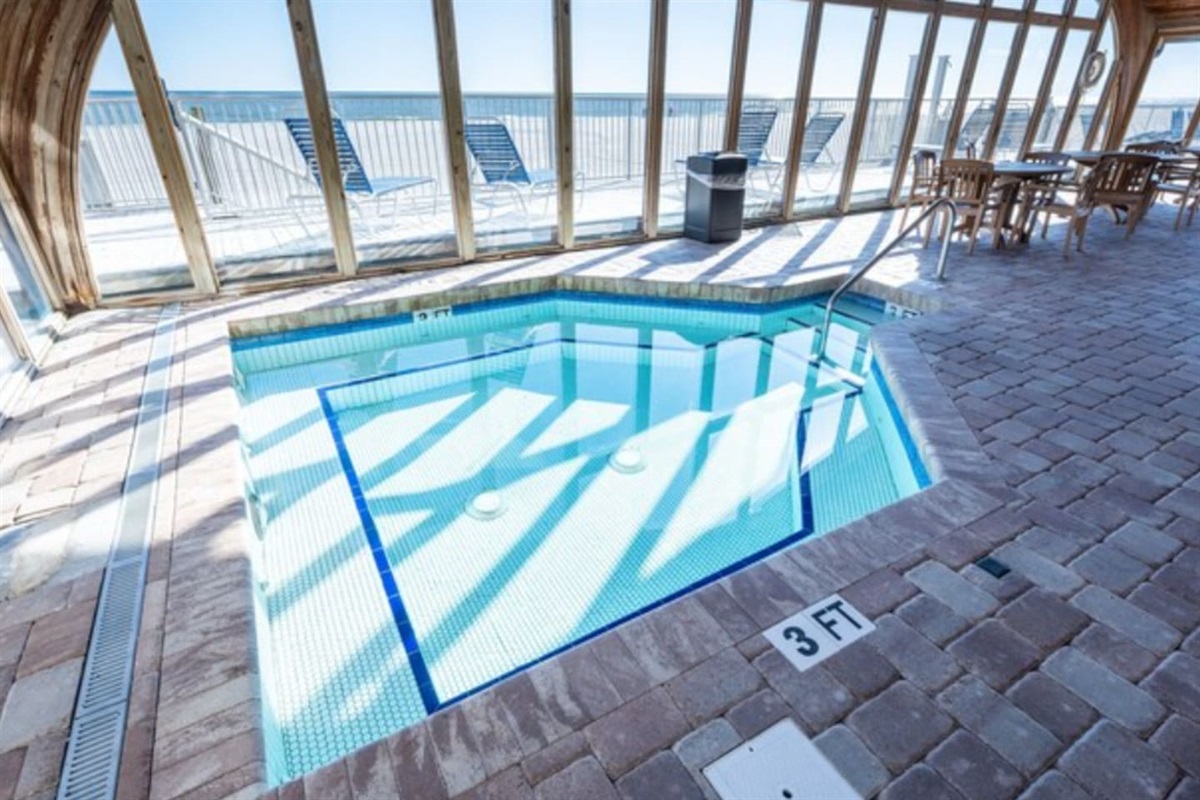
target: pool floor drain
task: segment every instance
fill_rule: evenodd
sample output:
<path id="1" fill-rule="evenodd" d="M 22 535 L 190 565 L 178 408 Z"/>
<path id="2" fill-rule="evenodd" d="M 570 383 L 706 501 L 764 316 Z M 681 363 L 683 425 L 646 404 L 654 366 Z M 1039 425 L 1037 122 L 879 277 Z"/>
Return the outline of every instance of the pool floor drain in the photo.
<path id="1" fill-rule="evenodd" d="M 476 496 L 467 504 L 466 513 L 475 519 L 484 520 L 494 519 L 502 515 L 507 509 L 503 496 L 497 492 L 485 491 Z"/>
<path id="2" fill-rule="evenodd" d="M 608 462 L 611 468 L 620 473 L 631 474 L 642 471 L 646 466 L 645 458 L 639 448 L 631 445 L 624 445 L 612 454 Z"/>

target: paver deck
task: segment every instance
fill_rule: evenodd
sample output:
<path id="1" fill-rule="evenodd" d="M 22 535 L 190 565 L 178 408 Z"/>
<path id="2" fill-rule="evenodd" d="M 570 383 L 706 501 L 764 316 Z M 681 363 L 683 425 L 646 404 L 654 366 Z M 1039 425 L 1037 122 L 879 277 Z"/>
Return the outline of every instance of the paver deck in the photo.
<path id="1" fill-rule="evenodd" d="M 947 309 L 875 329 L 880 355 L 938 465 L 939 483 L 919 496 L 715 583 L 269 794 L 280 798 L 469 797 L 475 798 L 712 797 L 699 768 L 782 718 L 792 716 L 856 787 L 884 798 L 1200 798 L 1200 233 L 1171 231 L 1171 209 L 1159 208 L 1127 243 L 1121 229 L 1094 219 L 1085 254 L 1063 262 L 1056 241 L 968 256 L 955 244 L 946 285 L 930 284 L 936 251 L 903 246 L 880 266 L 878 282 L 938 296 Z M 823 271 L 842 271 L 870 256 L 895 225 L 892 215 L 864 215 L 749 232 L 736 244 L 718 247 L 673 241 L 390 276 L 188 306 L 181 311 L 171 369 L 167 434 L 133 694 L 119 787 L 120 797 L 256 797 L 265 791 L 247 549 L 237 468 L 237 406 L 229 370 L 228 321 L 386 299 L 557 273 L 777 287 Z M 96 311 L 73 318 L 14 418 L 0 432 L 0 571 L 0 800 L 53 797 L 125 464 L 157 309 Z M 874 620 L 878 630 L 816 667 L 799 674 L 760 636 L 763 629 L 835 590 Z M 996 579 L 972 562 L 990 553 L 1013 569 Z"/>

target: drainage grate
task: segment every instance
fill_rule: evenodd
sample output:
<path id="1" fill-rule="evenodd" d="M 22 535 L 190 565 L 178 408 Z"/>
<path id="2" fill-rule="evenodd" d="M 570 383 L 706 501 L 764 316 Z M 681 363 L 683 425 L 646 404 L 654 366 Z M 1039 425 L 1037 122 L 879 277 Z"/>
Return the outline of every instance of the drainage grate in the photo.
<path id="1" fill-rule="evenodd" d="M 1000 578 L 1008 574 L 1012 570 L 1008 566 L 999 560 L 991 556 L 986 556 L 977 560 L 975 563 L 979 568 L 996 578 Z"/>
<path id="2" fill-rule="evenodd" d="M 167 389 L 177 306 L 170 306 L 161 313 L 152 344 L 136 420 L 131 455 L 126 471 L 115 538 L 98 601 L 58 793 L 58 800 L 104 800 L 115 796 L 141 616 L 148 543 L 153 515 L 168 394 Z"/>

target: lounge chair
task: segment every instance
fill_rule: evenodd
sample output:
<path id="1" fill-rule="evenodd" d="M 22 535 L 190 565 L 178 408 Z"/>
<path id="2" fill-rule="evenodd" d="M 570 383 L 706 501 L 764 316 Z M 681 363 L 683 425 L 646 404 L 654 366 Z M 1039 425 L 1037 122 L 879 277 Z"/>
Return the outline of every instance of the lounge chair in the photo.
<path id="1" fill-rule="evenodd" d="M 844 121 L 846 115 L 841 112 L 815 114 L 807 122 L 801 149 L 800 161 L 806 184 L 813 190 L 809 176 L 809 168 L 815 165 Z M 831 172 L 830 181 L 820 190 L 825 192 L 833 178 Z"/>
<path id="2" fill-rule="evenodd" d="M 474 171 L 481 175 L 485 186 L 508 190 L 515 195 L 524 213 L 528 214 L 528 201 L 539 190 L 545 189 L 545 199 L 547 206 L 551 197 L 555 196 L 557 185 L 557 173 L 553 170 L 535 170 L 527 169 L 507 127 L 500 119 L 488 119 L 468 120 L 465 124 L 465 139 L 475 165 Z"/>
<path id="3" fill-rule="evenodd" d="M 976 158 L 979 140 L 984 136 L 991 126 L 995 113 L 995 104 L 990 101 L 983 101 L 973 110 L 961 128 L 956 149 L 964 152 L 967 159 L 972 159 Z"/>
<path id="4" fill-rule="evenodd" d="M 333 122 L 334 138 L 342 174 L 343 188 L 351 205 L 362 214 L 354 196 L 362 196 L 379 200 L 391 194 L 398 202 L 400 192 L 436 182 L 432 177 L 380 177 L 373 180 L 369 179 L 341 120 L 334 117 Z M 311 123 L 308 118 L 285 118 L 284 122 L 292 138 L 305 161 L 310 177 L 319 188 L 322 184 Z M 433 210 L 436 214 L 437 194 L 435 190 Z"/>

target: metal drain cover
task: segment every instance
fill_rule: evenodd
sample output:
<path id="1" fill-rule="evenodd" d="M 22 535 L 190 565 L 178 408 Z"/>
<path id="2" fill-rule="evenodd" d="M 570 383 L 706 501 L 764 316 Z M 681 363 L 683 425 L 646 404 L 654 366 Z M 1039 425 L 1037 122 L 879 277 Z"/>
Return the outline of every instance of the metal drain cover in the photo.
<path id="1" fill-rule="evenodd" d="M 862 800 L 861 796 L 801 731 L 791 719 L 778 723 L 703 769 L 703 773 L 722 800 Z"/>

